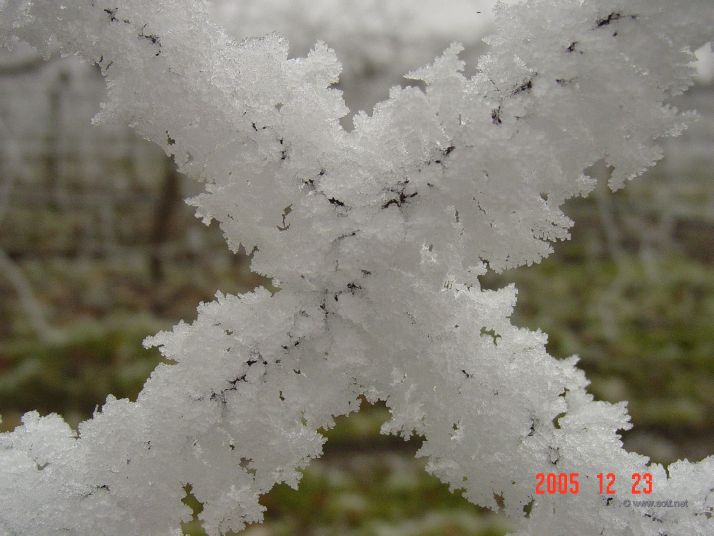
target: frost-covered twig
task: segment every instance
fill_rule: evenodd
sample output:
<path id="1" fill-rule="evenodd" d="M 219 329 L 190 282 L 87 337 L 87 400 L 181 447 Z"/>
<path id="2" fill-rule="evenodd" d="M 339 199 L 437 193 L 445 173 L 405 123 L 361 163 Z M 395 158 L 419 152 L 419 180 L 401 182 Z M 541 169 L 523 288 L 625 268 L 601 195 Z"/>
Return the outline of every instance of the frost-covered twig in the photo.
<path id="1" fill-rule="evenodd" d="M 46 52 L 48 44 L 98 60 L 108 80 L 110 100 L 100 117 L 125 121 L 175 155 L 182 171 L 206 182 L 206 193 L 192 200 L 202 218 L 218 220 L 231 247 L 257 248 L 252 269 L 275 277 L 282 290 L 271 296 L 266 290 L 201 305 L 197 321 L 151 338 L 170 362 L 157 367 L 135 403 L 112 399 L 75 433 L 58 417 L 25 416 L 25 425 L 0 437 L 0 524 L 9 534 L 167 534 L 188 511 L 179 501 L 186 482 L 205 506 L 201 515 L 210 534 L 236 530 L 261 517 L 258 497 L 278 482 L 298 483 L 298 469 L 320 453 L 323 439 L 316 431 L 357 407 L 358 395 L 385 400 L 393 416 L 384 431 L 426 436 L 419 454 L 429 458 L 428 469 L 477 504 L 502 509 L 522 526 L 522 534 L 705 534 L 711 531 L 713 457 L 696 464 L 649 465 L 646 457 L 624 451 L 617 432 L 630 426 L 624 406 L 593 401 L 574 359 L 557 361 L 545 352 L 546 336 L 510 324 L 516 290 L 482 291 L 477 277 L 488 268 L 497 270 L 536 262 L 552 251 L 551 241 L 567 238 L 571 221 L 559 210 L 565 199 L 590 192 L 595 182 L 582 171 L 601 159 L 613 168 L 611 186 L 619 187 L 659 158 L 655 139 L 681 130 L 686 120 L 662 103 L 691 84 L 691 49 L 711 38 L 714 10 L 711 0 L 686 0 L 675 10 L 667 0 L 530 0 L 499 8 L 489 56 L 481 57 L 475 77 L 463 77 L 458 44 L 411 77 L 424 81 L 428 90 L 397 89 L 369 115 L 357 114 L 353 133 L 344 132 L 338 121 L 347 111 L 339 92 L 331 88 L 341 68 L 328 46 L 318 43 L 306 58 L 287 60 L 287 43 L 275 35 L 236 43 L 210 22 L 206 6 L 200 1 L 8 0 L 1 4 L 0 36 L 18 36 Z M 591 485 L 597 472 L 646 472 L 655 475 L 654 499 L 688 499 L 689 509 L 618 508 Z M 538 471 L 580 472 L 583 484 L 578 495 L 534 496 L 533 479 Z"/>

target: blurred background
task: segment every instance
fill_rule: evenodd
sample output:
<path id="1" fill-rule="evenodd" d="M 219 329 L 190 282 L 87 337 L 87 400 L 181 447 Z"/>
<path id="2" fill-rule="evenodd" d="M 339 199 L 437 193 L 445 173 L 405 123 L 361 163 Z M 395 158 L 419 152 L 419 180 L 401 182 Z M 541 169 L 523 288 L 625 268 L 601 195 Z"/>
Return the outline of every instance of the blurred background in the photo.
<path id="1" fill-rule="evenodd" d="M 14 429 L 24 411 L 59 412 L 73 425 L 90 416 L 108 393 L 133 399 L 160 358 L 155 351 L 141 348 L 142 339 L 181 320 L 193 320 L 197 303 L 211 299 L 217 290 L 236 294 L 270 282 L 250 273 L 247 253 L 230 254 L 216 226 L 203 227 L 183 201 L 199 187 L 178 173 L 162 152 L 124 126 L 90 124 L 104 96 L 104 84 L 96 68 L 71 57 L 43 61 L 30 49 L 19 45 L 13 52 L 0 51 L 0 407 L 2 431 Z M 664 463 L 684 457 L 696 460 L 712 453 L 714 438 L 714 65 L 709 46 L 698 51 L 699 83 L 675 103 L 680 109 L 696 109 L 702 117 L 683 136 L 666 142 L 664 159 L 654 170 L 614 195 L 602 185 L 590 198 L 571 201 L 565 210 L 576 222 L 571 241 L 556 246 L 556 254 L 538 266 L 485 277 L 483 285 L 493 288 L 515 281 L 520 291 L 514 322 L 550 334 L 549 351 L 558 358 L 579 354 L 596 398 L 612 401 L 628 400 L 636 430 L 624 434 L 626 446 Z M 262 499 L 268 510 L 265 524 L 248 529 L 250 535 L 501 535 L 508 529 L 505 520 L 471 505 L 424 472 L 422 462 L 413 457 L 420 443 L 378 435 L 387 409 L 365 404 L 361 412 L 341 420 L 328 435 L 324 458 L 309 466 L 298 491 L 281 486 Z M 216 19 L 238 38 L 278 31 L 290 38 L 292 55 L 303 55 L 318 38 L 328 42 L 346 67 L 341 84 L 351 111 L 370 110 L 395 84 L 406 84 L 401 75 L 431 60 L 455 39 L 464 43 L 472 72 L 476 57 L 486 50 L 480 39 L 489 31 L 491 1 L 323 0 L 213 0 Z M 203 535 L 198 516 L 201 508 L 186 487 L 195 520 L 183 526 L 185 534 Z M 593 168 L 592 173 L 605 177 L 607 170 Z"/>

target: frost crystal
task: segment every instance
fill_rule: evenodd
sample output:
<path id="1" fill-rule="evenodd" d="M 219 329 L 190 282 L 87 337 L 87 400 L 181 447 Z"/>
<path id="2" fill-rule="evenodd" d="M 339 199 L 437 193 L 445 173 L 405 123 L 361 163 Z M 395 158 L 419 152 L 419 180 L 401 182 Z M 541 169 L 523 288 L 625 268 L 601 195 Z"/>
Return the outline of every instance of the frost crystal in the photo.
<path id="1" fill-rule="evenodd" d="M 171 534 L 189 511 L 180 501 L 186 482 L 205 507 L 201 516 L 210 535 L 239 529 L 263 516 L 258 497 L 280 481 L 297 486 L 300 468 L 320 454 L 324 438 L 316 431 L 357 408 L 359 395 L 386 402 L 393 415 L 384 432 L 426 436 L 419 454 L 428 458 L 428 470 L 475 503 L 503 511 L 520 525 L 521 534 L 702 535 L 714 533 L 714 458 L 662 467 L 623 449 L 617 432 L 630 426 L 625 406 L 593 401 L 575 358 L 559 362 L 545 352 L 546 335 L 511 325 L 516 289 L 481 290 L 478 275 L 539 261 L 553 250 L 550 242 L 567 238 L 571 222 L 559 209 L 566 199 L 590 192 L 595 182 L 582 171 L 602 159 L 612 168 L 611 186 L 619 188 L 661 157 L 655 140 L 683 129 L 685 120 L 664 101 L 690 86 L 693 50 L 713 37 L 714 3 L 706 0 L 612 0 L 529 0 L 497 7 L 495 31 L 473 77 L 464 77 L 459 44 L 452 45 L 432 64 L 409 74 L 428 88 L 396 88 L 371 114 L 357 114 L 354 131 L 344 131 L 339 120 L 349 112 L 335 84 L 342 67 L 327 45 L 318 42 L 306 57 L 288 60 L 288 43 L 276 34 L 235 42 L 211 21 L 208 6 L 200 0 L 4 0 L 0 2 L 0 45 L 26 40 L 45 53 L 56 48 L 100 62 L 111 95 L 99 118 L 127 123 L 174 155 L 183 172 L 205 182 L 205 192 L 191 201 L 202 218 L 218 220 L 231 247 L 257 248 L 252 269 L 275 278 L 282 290 L 273 295 L 263 289 L 241 296 L 222 296 L 200 307 L 197 321 L 149 339 L 169 360 L 154 371 L 135 403 L 110 397 L 100 412 L 73 431 L 58 417 L 27 414 L 21 427 L 0 437 L 0 526 L 4 534 Z M 553 471 L 653 473 L 656 484 L 652 499 L 688 499 L 689 509 L 614 508 L 589 485 L 573 496 L 534 496 L 533 475 Z"/>

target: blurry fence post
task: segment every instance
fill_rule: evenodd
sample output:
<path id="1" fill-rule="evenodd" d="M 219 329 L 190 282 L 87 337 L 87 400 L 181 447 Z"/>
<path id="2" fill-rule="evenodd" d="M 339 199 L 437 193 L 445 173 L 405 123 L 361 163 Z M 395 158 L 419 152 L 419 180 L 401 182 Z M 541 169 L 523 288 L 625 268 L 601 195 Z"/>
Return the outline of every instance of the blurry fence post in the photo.
<path id="1" fill-rule="evenodd" d="M 47 130 L 45 134 L 44 159 L 47 190 L 50 194 L 49 207 L 56 209 L 60 205 L 61 193 L 60 175 L 61 171 L 60 164 L 60 154 L 59 139 L 61 132 L 61 102 L 63 89 L 68 85 L 69 75 L 66 71 L 61 71 L 55 82 L 50 88 L 48 94 L 48 113 Z"/>
<path id="2" fill-rule="evenodd" d="M 165 242 L 170 238 L 176 218 L 177 208 L 182 198 L 180 183 L 180 176 L 172 160 L 165 159 L 165 171 L 154 216 L 154 221 L 150 243 L 149 260 L 149 269 L 152 282 L 156 284 L 164 280 L 165 274 L 163 255 Z"/>

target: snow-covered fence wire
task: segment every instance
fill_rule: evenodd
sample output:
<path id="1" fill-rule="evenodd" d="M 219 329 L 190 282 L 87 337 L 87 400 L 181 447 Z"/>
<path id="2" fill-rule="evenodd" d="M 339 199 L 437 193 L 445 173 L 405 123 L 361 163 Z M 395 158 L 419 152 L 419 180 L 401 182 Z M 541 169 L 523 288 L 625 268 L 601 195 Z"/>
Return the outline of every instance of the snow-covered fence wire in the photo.
<path id="1" fill-rule="evenodd" d="M 203 505 L 204 527 L 214 535 L 262 518 L 258 497 L 278 482 L 299 483 L 299 469 L 320 453 L 324 439 L 317 431 L 358 407 L 358 396 L 385 401 L 393 415 L 384 432 L 426 437 L 419 454 L 428 458 L 427 469 L 478 504 L 501 510 L 521 525 L 522 534 L 709 534 L 712 530 L 714 458 L 663 467 L 622 449 L 618 431 L 630 427 L 625 406 L 593 401 L 575 358 L 559 362 L 545 352 L 546 335 L 513 326 L 509 319 L 516 297 L 516 289 L 481 290 L 478 277 L 485 272 L 537 262 L 552 251 L 551 241 L 566 239 L 571 222 L 559 209 L 566 199 L 591 192 L 595 182 L 582 172 L 600 160 L 612 167 L 610 185 L 620 187 L 659 159 L 658 138 L 680 132 L 689 119 L 662 103 L 691 85 L 693 50 L 712 38 L 714 6 L 709 0 L 688 0 L 674 9 L 666 0 L 532 0 L 499 7 L 490 51 L 467 78 L 455 44 L 432 64 L 409 75 L 427 87 L 396 89 L 371 114 L 357 114 L 351 133 L 339 124 L 348 111 L 335 84 L 342 69 L 333 52 L 321 42 L 304 58 L 288 59 L 288 42 L 275 35 L 237 43 L 211 21 L 206 4 L 192 0 L 71 2 L 6 0 L 0 4 L 1 40 L 25 39 L 46 53 L 56 47 L 98 61 L 109 83 L 109 101 L 100 114 L 103 120 L 126 122 L 173 154 L 182 171 L 206 183 L 206 191 L 192 200 L 202 218 L 219 220 L 230 247 L 257 248 L 252 268 L 275 278 L 281 290 L 223 297 L 200 307 L 197 321 L 150 339 L 166 355 L 135 402 L 110 398 L 100 412 L 73 431 L 57 416 L 26 415 L 23 426 L 1 437 L 0 524 L 10 534 L 169 534 L 187 511 L 180 501 L 186 482 Z M 687 499 L 688 509 L 619 508 L 587 481 L 602 473 L 651 473 L 656 483 L 651 499 Z M 534 495 L 535 473 L 579 471 L 584 481 L 578 495 Z"/>
<path id="2" fill-rule="evenodd" d="M 128 245 L 126 230 L 117 229 L 117 218 L 146 218 L 131 208 L 157 204 L 166 164 L 154 148 L 139 138 L 124 124 L 91 125 L 91 120 L 105 94 L 105 88 L 98 69 L 74 56 L 62 57 L 55 53 L 47 63 L 30 47 L 20 46 L 13 51 L 0 50 L 0 118 L 8 130 L 0 135 L 0 164 L 3 176 L 13 180 L 11 195 L 3 195 L 4 201 L 12 206 L 37 211 L 48 206 L 83 219 L 82 236 L 70 242 L 61 236 L 52 251 L 62 256 L 77 254 L 99 256 L 109 253 L 121 253 L 115 262 L 138 255 L 143 239 Z M 277 31 L 288 34 L 293 54 L 305 54 L 318 37 L 337 45 L 351 69 L 340 77 L 357 108 L 371 108 L 410 67 L 426 62 L 456 38 L 470 44 L 474 55 L 490 16 L 486 10 L 477 13 L 471 0 L 458 0 L 447 10 L 438 9 L 439 3 L 431 0 L 418 6 L 398 0 L 345 4 L 339 0 L 300 2 L 282 0 L 250 1 L 214 0 L 211 4 L 212 18 L 221 22 L 237 39 Z M 10 232 L 3 245 L 12 256 L 39 254 L 46 257 L 49 252 L 29 248 L 12 220 L 5 224 Z M 163 245 L 161 249 L 185 254 L 190 244 Z M 196 190 L 183 182 L 181 192 Z M 117 243 L 116 234 L 124 235 L 121 244 Z"/>

